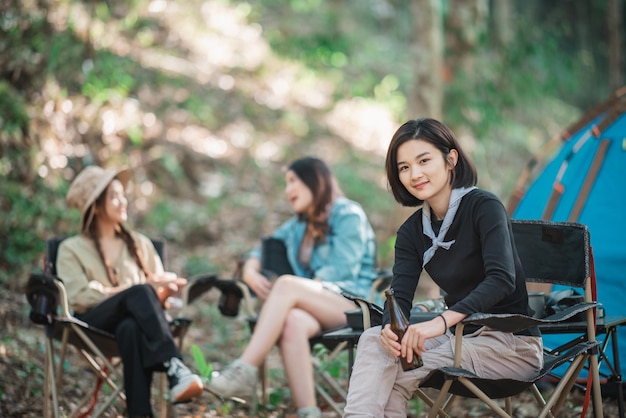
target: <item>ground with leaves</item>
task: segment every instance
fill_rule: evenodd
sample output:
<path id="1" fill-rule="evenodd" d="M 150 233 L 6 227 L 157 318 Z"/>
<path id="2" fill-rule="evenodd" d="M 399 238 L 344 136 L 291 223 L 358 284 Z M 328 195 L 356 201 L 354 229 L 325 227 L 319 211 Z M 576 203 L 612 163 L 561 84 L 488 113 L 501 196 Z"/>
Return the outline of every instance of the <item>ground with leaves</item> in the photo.
<path id="1" fill-rule="evenodd" d="M 44 377 L 44 341 L 42 329 L 28 320 L 29 307 L 23 295 L 3 290 L 0 294 L 0 322 L 4 324 L 0 346 L 0 416 L 10 418 L 33 418 L 43 416 L 42 392 Z M 172 311 L 174 315 L 183 315 L 192 319 L 192 326 L 185 340 L 183 351 L 186 362 L 201 373 L 208 375 L 213 368 L 218 369 L 234 358 L 241 350 L 249 335 L 247 325 L 243 317 L 234 319 L 222 317 L 216 307 L 218 293 L 211 291 L 183 312 Z M 222 402 L 207 392 L 191 403 L 174 407 L 178 418 L 239 417 L 257 416 L 262 417 L 295 417 L 277 353 L 273 352 L 268 360 L 268 366 L 270 379 L 268 403 L 260 406 L 253 415 L 248 407 L 233 402 Z M 74 402 L 83 391 L 93 388 L 95 379 L 90 371 L 82 366 L 76 354 L 71 351 L 65 366 L 67 379 L 62 391 L 65 401 Z M 490 417 L 494 414 L 488 411 L 481 402 L 474 400 L 462 400 L 455 405 L 451 415 L 455 417 Z M 518 396 L 513 402 L 516 417 L 536 417 L 537 409 L 530 396 Z M 584 395 L 574 391 L 569 397 L 565 411 L 559 416 L 570 418 L 581 416 Z M 347 357 L 343 356 L 334 362 L 328 362 L 324 365 L 346 385 Z M 608 418 L 618 418 L 617 402 L 614 398 L 604 398 L 604 416 Z M 421 403 L 416 400 L 411 402 L 411 418 L 425 417 Z M 325 418 L 338 417 L 331 409 L 323 405 Z M 116 417 L 124 411 L 121 404 L 118 413 L 113 412 L 107 417 Z M 193 351 L 202 353 L 203 361 L 194 358 Z M 325 361 L 324 353 L 319 353 L 321 361 Z"/>

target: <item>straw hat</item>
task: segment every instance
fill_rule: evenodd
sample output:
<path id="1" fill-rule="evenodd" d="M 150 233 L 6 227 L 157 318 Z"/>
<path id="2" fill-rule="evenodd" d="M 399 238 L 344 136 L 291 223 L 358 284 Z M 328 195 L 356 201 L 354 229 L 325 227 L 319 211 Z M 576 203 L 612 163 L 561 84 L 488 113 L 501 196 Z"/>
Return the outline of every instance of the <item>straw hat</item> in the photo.
<path id="1" fill-rule="evenodd" d="M 88 166 L 81 171 L 76 177 L 71 184 L 66 197 L 66 200 L 69 206 L 81 210 L 81 231 L 87 230 L 93 218 L 93 212 L 92 207 L 97 198 L 101 195 L 113 179 L 118 179 L 122 184 L 125 189 L 130 178 L 130 172 L 127 168 L 111 169 L 104 169 L 98 166 Z"/>

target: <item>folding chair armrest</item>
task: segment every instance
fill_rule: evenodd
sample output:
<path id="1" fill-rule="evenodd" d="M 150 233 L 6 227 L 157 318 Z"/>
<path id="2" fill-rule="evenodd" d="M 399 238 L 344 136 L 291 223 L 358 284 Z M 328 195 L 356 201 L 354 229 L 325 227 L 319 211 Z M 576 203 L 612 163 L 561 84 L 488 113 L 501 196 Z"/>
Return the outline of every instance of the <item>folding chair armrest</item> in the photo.
<path id="1" fill-rule="evenodd" d="M 182 297 L 183 303 L 183 307 L 187 307 L 192 303 L 199 297 L 214 286 L 215 280 L 217 279 L 217 275 L 213 274 L 202 274 L 204 275 L 195 276 L 189 279 L 187 285 L 183 288 Z"/>
<path id="2" fill-rule="evenodd" d="M 544 323 L 540 319 L 520 314 L 503 314 L 481 313 L 474 313 L 465 318 L 462 323 L 482 326 L 486 326 L 493 329 L 504 332 L 516 332 Z M 458 323 L 457 325 L 457 333 L 458 331 Z"/>
<path id="3" fill-rule="evenodd" d="M 546 318 L 536 318 L 520 314 L 503 314 L 475 313 L 465 318 L 461 323 L 485 326 L 504 332 L 516 332 L 535 326 L 546 324 L 562 322 L 566 322 L 576 315 L 601 305 L 597 302 L 582 302 L 566 308 Z"/>
<path id="4" fill-rule="evenodd" d="M 354 302 L 358 307 L 360 311 L 360 315 L 355 309 L 356 314 L 353 318 L 354 324 L 351 324 L 352 320 L 348 315 L 349 310 L 345 312 L 348 320 L 348 324 L 354 329 L 365 329 L 382 324 L 383 309 L 374 303 L 363 299 L 349 293 L 343 292 L 342 296 Z M 361 323 L 357 324 L 359 321 L 359 317 Z"/>
<path id="5" fill-rule="evenodd" d="M 370 293 L 367 299 L 371 302 L 374 302 L 376 299 L 376 294 L 381 293 L 388 288 L 389 288 L 393 274 L 390 269 L 379 269 L 377 272 L 377 277 L 374 279 L 370 288 Z"/>
<path id="6" fill-rule="evenodd" d="M 69 306 L 69 302 L 66 289 L 61 279 L 54 276 L 54 283 L 59 291 L 59 295 L 60 299 L 59 304 L 61 311 L 61 315 L 66 318 L 73 317 Z"/>
<path id="7" fill-rule="evenodd" d="M 601 303 L 594 301 L 590 302 L 581 302 L 571 306 L 562 309 L 557 312 L 542 319 L 545 323 L 566 322 L 572 320 L 575 316 L 588 310 L 594 308 L 601 306 Z"/>
<path id="8" fill-rule="evenodd" d="M 455 334 L 455 346 L 454 361 L 453 365 L 455 368 L 459 368 L 461 363 L 462 357 L 462 348 L 463 332 L 465 324 L 463 320 L 456 325 Z"/>
<path id="9" fill-rule="evenodd" d="M 237 286 L 241 289 L 243 296 L 244 305 L 246 310 L 249 317 L 255 317 L 258 313 L 255 308 L 254 298 L 249 288 L 246 283 L 241 280 L 236 280 Z"/>

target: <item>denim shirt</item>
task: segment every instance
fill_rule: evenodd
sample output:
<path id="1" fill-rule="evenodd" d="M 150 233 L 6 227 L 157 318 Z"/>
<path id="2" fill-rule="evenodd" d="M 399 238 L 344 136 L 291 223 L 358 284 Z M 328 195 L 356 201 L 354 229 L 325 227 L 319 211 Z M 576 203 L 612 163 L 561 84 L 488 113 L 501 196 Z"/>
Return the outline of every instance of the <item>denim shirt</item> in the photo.
<path id="1" fill-rule="evenodd" d="M 309 266 L 302 265 L 298 260 L 298 253 L 306 228 L 306 222 L 298 220 L 297 214 L 290 218 L 272 233 L 272 237 L 280 239 L 285 242 L 288 258 L 295 275 L 307 278 L 318 278 L 331 287 L 335 286 L 344 291 L 363 298 L 367 298 L 371 284 L 376 275 L 376 245 L 374 232 L 362 207 L 357 203 L 344 197 L 337 197 L 331 209 L 329 219 L 329 232 L 323 243 L 316 245 L 313 249 Z M 261 248 L 257 247 L 249 253 L 250 257 L 261 259 Z"/>

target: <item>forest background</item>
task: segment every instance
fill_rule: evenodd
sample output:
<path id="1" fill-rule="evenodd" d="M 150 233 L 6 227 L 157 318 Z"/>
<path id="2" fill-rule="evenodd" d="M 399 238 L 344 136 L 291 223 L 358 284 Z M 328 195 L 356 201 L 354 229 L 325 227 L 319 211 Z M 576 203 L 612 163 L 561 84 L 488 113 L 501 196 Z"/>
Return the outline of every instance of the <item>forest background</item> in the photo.
<path id="1" fill-rule="evenodd" d="M 440 118 L 455 131 L 479 168 L 479 185 L 507 201 L 525 164 L 544 144 L 624 82 L 625 9 L 623 0 L 409 0 L 259 0 L 252 2 L 220 0 L 1 0 L 0 9 L 0 289 L 6 300 L 19 300 L 29 272 L 40 270 L 45 238 L 76 233 L 79 213 L 66 207 L 65 194 L 72 177 L 86 165 L 130 166 L 134 175 L 130 190 L 130 225 L 152 236 L 165 238 L 168 243 L 167 267 L 187 277 L 206 272 L 232 273 L 237 259 L 291 214 L 283 192 L 283 165 L 303 155 L 316 155 L 328 161 L 347 196 L 362 203 L 377 233 L 380 265 L 390 266 L 395 230 L 410 212 L 394 203 L 384 177 L 384 154 L 393 131 L 405 120 L 421 116 Z M 11 313 L 12 306 L 0 310 L 3 318 L 23 318 L 27 308 Z M 16 337 L 9 322 L 1 337 L 9 347 Z"/>

